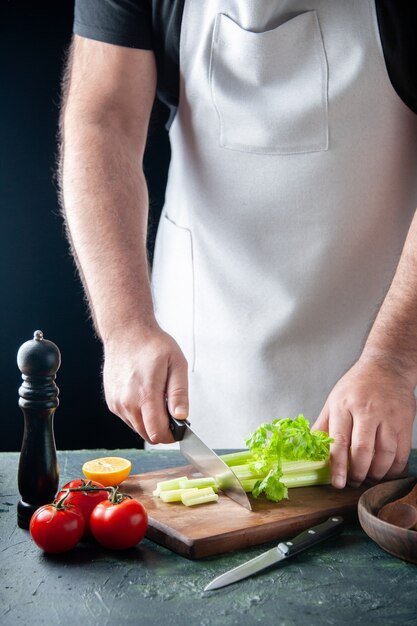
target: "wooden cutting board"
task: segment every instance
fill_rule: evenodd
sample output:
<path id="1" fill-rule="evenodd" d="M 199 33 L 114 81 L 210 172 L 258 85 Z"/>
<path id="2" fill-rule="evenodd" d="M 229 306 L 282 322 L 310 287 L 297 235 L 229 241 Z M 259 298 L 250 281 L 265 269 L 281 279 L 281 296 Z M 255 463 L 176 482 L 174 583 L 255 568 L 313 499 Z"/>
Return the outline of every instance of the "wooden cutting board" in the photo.
<path id="1" fill-rule="evenodd" d="M 140 501 L 148 512 L 149 522 L 147 537 L 152 540 L 181 555 L 191 559 L 196 559 L 247 547 L 270 541 L 290 538 L 309 527 L 326 519 L 330 516 L 338 514 L 349 520 L 357 518 L 357 503 L 360 496 L 368 487 L 354 489 L 349 487 L 339 490 L 326 486 L 294 488 L 289 491 L 290 498 L 279 503 L 272 503 L 262 496 L 256 499 L 250 497 L 252 511 L 247 510 L 220 492 L 218 502 L 188 508 L 181 503 L 165 503 L 159 498 L 152 495 L 157 482 L 181 476 L 195 477 L 199 475 L 191 466 L 186 466 L 131 476 L 121 485 L 121 490 Z"/>

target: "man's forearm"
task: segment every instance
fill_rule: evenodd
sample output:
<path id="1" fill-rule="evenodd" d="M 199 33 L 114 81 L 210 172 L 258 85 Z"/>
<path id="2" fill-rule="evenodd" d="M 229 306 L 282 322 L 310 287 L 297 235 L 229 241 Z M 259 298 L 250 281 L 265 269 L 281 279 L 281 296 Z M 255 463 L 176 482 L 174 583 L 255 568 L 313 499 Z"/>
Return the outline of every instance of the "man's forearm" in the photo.
<path id="1" fill-rule="evenodd" d="M 414 387 L 417 383 L 417 213 L 412 222 L 394 278 L 370 332 L 363 351 L 363 358 L 373 358 L 388 363 L 406 377 Z"/>
<path id="2" fill-rule="evenodd" d="M 154 323 L 146 251 L 148 199 L 146 186 L 141 166 L 151 109 L 155 95 L 156 75 L 154 58 L 152 51 L 134 50 L 106 44 L 74 36 L 64 86 L 61 120 L 61 156 L 60 163 L 61 193 L 67 230 L 90 304 L 97 331 L 104 342 L 114 333 L 132 324 L 145 326 Z"/>
<path id="3" fill-rule="evenodd" d="M 169 443 L 174 440 L 168 426 L 167 404 L 172 415 L 184 419 L 188 414 L 188 388 L 187 363 L 176 341 L 157 325 L 153 311 L 146 248 L 148 197 L 146 185 L 141 165 L 156 85 L 156 68 L 153 52 L 107 44 L 75 36 L 63 102 L 61 125 L 62 130 L 61 173 L 62 195 L 66 225 L 90 304 L 97 331 L 103 341 L 104 351 L 103 377 L 105 397 L 109 408 L 150 443 Z"/>
<path id="4" fill-rule="evenodd" d="M 154 323 L 146 249 L 147 217 L 148 198 L 146 185 L 137 151 L 119 127 L 97 123 L 77 123 L 77 119 L 66 121 L 65 139 L 62 149 L 62 191 L 68 232 L 90 304 L 97 331 L 104 341 L 116 330 L 132 324 L 143 325 L 143 330 Z"/>

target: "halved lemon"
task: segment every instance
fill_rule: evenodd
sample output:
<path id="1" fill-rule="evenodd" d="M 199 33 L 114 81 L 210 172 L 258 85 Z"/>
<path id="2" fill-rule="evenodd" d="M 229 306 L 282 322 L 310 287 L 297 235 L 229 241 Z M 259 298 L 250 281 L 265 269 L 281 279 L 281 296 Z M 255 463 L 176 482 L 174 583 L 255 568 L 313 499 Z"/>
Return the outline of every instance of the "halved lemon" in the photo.
<path id="1" fill-rule="evenodd" d="M 94 480 L 100 483 L 104 486 L 117 486 L 127 478 L 131 469 L 131 463 L 129 460 L 119 457 L 102 457 L 85 462 L 82 468 L 82 472 L 87 479 Z"/>

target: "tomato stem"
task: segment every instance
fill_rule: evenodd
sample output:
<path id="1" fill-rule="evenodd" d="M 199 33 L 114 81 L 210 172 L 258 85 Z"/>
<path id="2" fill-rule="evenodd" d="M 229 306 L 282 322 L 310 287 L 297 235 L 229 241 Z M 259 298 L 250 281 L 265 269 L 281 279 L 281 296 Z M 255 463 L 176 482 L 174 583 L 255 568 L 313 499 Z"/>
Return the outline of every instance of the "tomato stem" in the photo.
<path id="1" fill-rule="evenodd" d="M 66 488 L 64 496 L 59 500 L 58 505 L 62 504 L 70 492 L 85 492 L 85 493 L 97 491 L 107 491 L 109 494 L 109 500 L 114 504 L 118 504 L 127 498 L 132 499 L 131 495 L 124 494 L 119 491 L 118 486 L 116 487 L 108 486 L 110 487 L 98 487 L 94 485 L 91 485 L 91 480 L 79 487 Z"/>
<path id="2" fill-rule="evenodd" d="M 69 492 L 87 492 L 102 491 L 106 491 L 110 492 L 113 488 L 114 487 L 98 487 L 89 483 L 79 487 L 73 487 L 68 489 Z"/>
<path id="3" fill-rule="evenodd" d="M 68 495 L 69 495 L 70 489 L 65 489 L 64 494 L 53 506 L 54 506 L 55 510 L 62 510 L 66 508 L 64 502 Z"/>
<path id="4" fill-rule="evenodd" d="M 120 504 L 123 500 L 127 499 L 131 499 L 133 498 L 129 495 L 121 493 L 118 489 L 118 487 L 111 487 L 111 492 L 109 496 L 109 499 L 111 503 L 115 505 Z"/>

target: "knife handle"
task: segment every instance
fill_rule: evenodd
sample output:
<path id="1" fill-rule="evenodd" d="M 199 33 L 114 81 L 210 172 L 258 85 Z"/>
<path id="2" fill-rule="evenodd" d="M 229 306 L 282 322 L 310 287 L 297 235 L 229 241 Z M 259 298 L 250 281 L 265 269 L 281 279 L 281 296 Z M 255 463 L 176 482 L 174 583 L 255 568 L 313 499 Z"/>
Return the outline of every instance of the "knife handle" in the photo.
<path id="1" fill-rule="evenodd" d="M 342 529 L 344 520 L 339 516 L 332 516 L 325 522 L 311 528 L 301 533 L 291 540 L 279 544 L 278 548 L 288 557 L 298 553 L 315 544 L 336 535 L 340 533 Z"/>
<path id="2" fill-rule="evenodd" d="M 175 440 L 176 441 L 180 441 L 183 439 L 185 431 L 189 422 L 186 420 L 178 420 L 171 415 L 168 410 L 169 426 Z"/>

